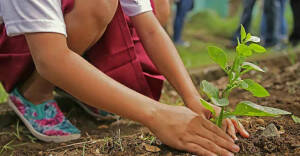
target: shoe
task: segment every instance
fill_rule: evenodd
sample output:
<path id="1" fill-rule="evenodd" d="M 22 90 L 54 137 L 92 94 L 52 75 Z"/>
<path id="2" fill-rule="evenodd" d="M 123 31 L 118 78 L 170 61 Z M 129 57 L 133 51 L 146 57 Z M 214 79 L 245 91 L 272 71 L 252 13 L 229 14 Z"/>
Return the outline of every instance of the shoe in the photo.
<path id="1" fill-rule="evenodd" d="M 82 102 L 69 94 L 62 90 L 56 87 L 55 92 L 64 97 L 66 97 L 70 99 L 76 103 L 81 107 L 90 115 L 94 117 L 98 120 L 115 120 L 120 118 L 119 116 L 102 110 L 100 109 L 95 108 L 83 103 L 84 102 Z"/>
<path id="2" fill-rule="evenodd" d="M 270 50 L 274 52 L 281 52 L 287 49 L 288 45 L 287 47 L 287 44 L 283 43 L 279 43 L 277 44 L 272 47 L 271 48 Z"/>
<path id="3" fill-rule="evenodd" d="M 79 139 L 81 135 L 80 136 L 80 131 L 67 120 L 59 108 L 55 100 L 50 100 L 38 105 L 34 105 L 29 101 L 24 98 L 19 92 L 17 88 L 9 94 L 8 103 L 9 105 L 21 119 L 25 125 L 34 136 L 39 139 L 46 142 L 53 142 L 57 143 L 70 141 L 72 140 Z"/>
<path id="4" fill-rule="evenodd" d="M 177 46 L 187 47 L 185 48 L 187 48 L 191 46 L 191 44 L 190 43 L 186 41 L 180 40 L 181 41 L 176 41 L 173 43 Z"/>

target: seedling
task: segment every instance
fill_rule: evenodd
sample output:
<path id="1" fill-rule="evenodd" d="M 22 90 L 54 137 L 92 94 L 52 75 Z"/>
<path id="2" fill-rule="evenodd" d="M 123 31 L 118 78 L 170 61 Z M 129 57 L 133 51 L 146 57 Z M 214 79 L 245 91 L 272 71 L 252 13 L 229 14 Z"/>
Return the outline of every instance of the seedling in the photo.
<path id="1" fill-rule="evenodd" d="M 258 66 L 250 62 L 246 62 L 246 58 L 251 56 L 255 53 L 265 53 L 266 49 L 258 44 L 256 44 L 260 42 L 260 38 L 253 36 L 249 33 L 246 32 L 243 26 L 241 26 L 241 38 L 236 40 L 239 42 L 236 48 L 236 54 L 233 63 L 229 65 L 226 54 L 223 50 L 217 47 L 212 46 L 208 47 L 208 53 L 211 59 L 221 67 L 228 76 L 228 82 L 225 89 L 220 92 L 218 88 L 213 85 L 213 84 L 206 81 L 205 80 L 201 82 L 201 89 L 207 96 L 214 105 L 221 107 L 221 111 L 218 117 L 215 111 L 210 103 L 209 103 L 203 99 L 199 99 L 205 108 L 211 111 L 213 116 L 212 121 L 216 123 L 221 128 L 223 118 L 226 118 L 238 116 L 276 116 L 288 114 L 292 114 L 286 111 L 274 108 L 261 106 L 249 101 L 242 101 L 236 106 L 235 110 L 231 111 L 227 110 L 227 106 L 230 104 L 228 99 L 233 89 L 237 88 L 241 88 L 251 92 L 253 96 L 258 97 L 266 97 L 270 95 L 266 89 L 259 84 L 254 81 L 250 79 L 242 79 L 242 76 L 252 70 L 260 72 L 264 72 L 264 70 Z"/>

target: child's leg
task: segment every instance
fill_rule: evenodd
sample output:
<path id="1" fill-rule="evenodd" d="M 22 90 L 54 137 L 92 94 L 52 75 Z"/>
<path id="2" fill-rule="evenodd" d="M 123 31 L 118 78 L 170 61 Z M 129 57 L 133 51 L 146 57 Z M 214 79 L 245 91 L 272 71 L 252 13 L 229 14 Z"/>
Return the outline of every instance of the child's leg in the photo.
<path id="1" fill-rule="evenodd" d="M 68 37 L 67 41 L 69 48 L 80 55 L 98 41 L 103 34 L 114 15 L 118 5 L 118 0 L 87 0 L 83 1 L 79 0 L 75 0 L 75 5 L 72 11 L 65 16 L 65 21 L 67 29 Z M 21 93 L 30 101 L 35 104 L 39 104 L 46 100 L 53 99 L 52 93 L 55 86 L 43 78 L 35 71 L 25 82 L 20 89 Z"/>

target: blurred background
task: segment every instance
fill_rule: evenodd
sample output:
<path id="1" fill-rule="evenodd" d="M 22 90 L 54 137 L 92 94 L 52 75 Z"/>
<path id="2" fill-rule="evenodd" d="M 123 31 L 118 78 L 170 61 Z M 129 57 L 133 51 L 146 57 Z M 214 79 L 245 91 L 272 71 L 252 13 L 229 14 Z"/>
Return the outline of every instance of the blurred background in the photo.
<path id="1" fill-rule="evenodd" d="M 258 58 L 273 57 L 277 55 L 285 55 L 288 57 L 299 51 L 299 47 L 296 43 L 300 42 L 298 38 L 294 39 L 292 34 L 299 33 L 294 31 L 299 31 L 297 20 L 294 24 L 294 13 L 297 18 L 297 7 L 299 11 L 299 1 L 295 0 L 229 0 L 195 0 L 192 9 L 187 13 L 181 39 L 183 43 L 176 44 L 179 52 L 187 68 L 191 69 L 206 66 L 212 63 L 208 57 L 206 47 L 210 45 L 216 45 L 226 50 L 230 56 L 235 50 L 235 43 L 239 33 L 240 24 L 243 24 L 248 32 L 261 38 L 265 47 L 269 49 L 265 55 L 253 56 Z M 174 32 L 174 19 L 176 19 L 177 10 L 179 1 L 173 1 L 170 6 L 172 9 L 169 21 L 166 28 L 170 35 L 172 36 Z M 294 11 L 291 7 L 292 3 L 294 6 Z M 186 0 L 182 0 L 184 4 Z"/>

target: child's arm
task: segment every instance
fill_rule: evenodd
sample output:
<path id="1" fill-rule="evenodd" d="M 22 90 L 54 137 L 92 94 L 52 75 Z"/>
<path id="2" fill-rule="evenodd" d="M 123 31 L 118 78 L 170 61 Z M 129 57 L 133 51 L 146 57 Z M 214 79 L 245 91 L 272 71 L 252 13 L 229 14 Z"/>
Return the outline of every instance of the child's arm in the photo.
<path id="1" fill-rule="evenodd" d="M 168 80 L 172 84 L 182 97 L 186 105 L 195 112 L 202 114 L 209 115 L 209 111 L 205 109 L 200 102 L 200 96 L 182 62 L 174 45 L 167 34 L 156 19 L 152 12 L 145 12 L 147 13 L 140 14 L 131 18 L 137 31 L 146 50 L 149 56 L 159 70 Z M 245 137 L 249 136 L 245 129 L 238 127 L 236 127 L 239 133 Z M 236 139 L 235 131 L 231 131 L 231 135 Z M 229 128 L 232 130 L 233 124 L 229 124 Z M 218 110 L 220 108 L 216 107 L 214 108 Z"/>
<path id="2" fill-rule="evenodd" d="M 162 104 L 138 93 L 124 86 L 110 78 L 90 64 L 80 56 L 70 50 L 67 46 L 66 39 L 63 35 L 54 33 L 34 33 L 30 34 L 25 34 L 26 39 L 33 57 L 36 68 L 40 75 L 54 84 L 64 89 L 68 92 L 82 101 L 94 107 L 101 108 L 107 111 L 118 114 L 124 117 L 141 122 L 147 126 L 165 143 L 178 149 L 185 150 L 201 155 L 217 155 L 215 153 L 230 154 L 229 150 L 237 152 L 240 149 L 234 144 L 232 139 L 221 130 L 214 125 L 201 114 L 196 114 L 185 107 L 170 106 Z"/>
<path id="3" fill-rule="evenodd" d="M 182 61 L 178 54 L 178 53 L 174 45 L 165 31 L 159 24 L 152 12 L 148 12 L 132 17 L 131 18 L 145 48 L 149 56 L 154 63 L 158 69 L 168 80 L 172 84 L 182 97 L 184 101 L 189 108 L 198 107 L 200 96 L 193 83 L 187 71 L 184 66 Z"/>

